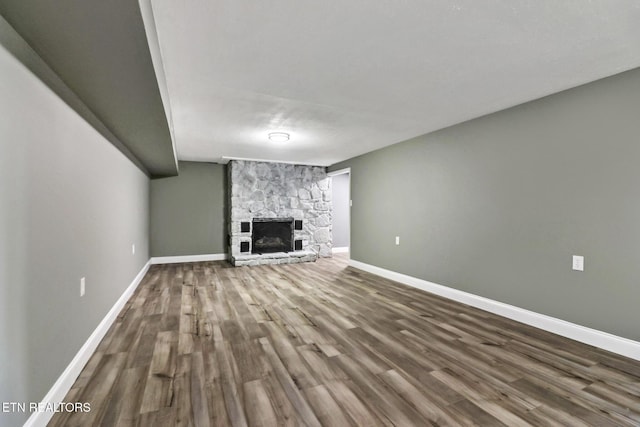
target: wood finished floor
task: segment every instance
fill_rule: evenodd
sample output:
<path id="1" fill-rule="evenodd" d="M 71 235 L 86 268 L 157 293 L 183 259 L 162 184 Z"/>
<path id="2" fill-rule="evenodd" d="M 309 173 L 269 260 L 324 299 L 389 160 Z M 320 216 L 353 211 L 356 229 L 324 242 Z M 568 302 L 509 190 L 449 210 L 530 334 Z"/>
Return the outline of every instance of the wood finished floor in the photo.
<path id="1" fill-rule="evenodd" d="M 640 426 L 640 363 L 563 338 L 347 267 L 344 257 L 303 264 L 233 268 L 223 262 L 153 265 L 64 400 L 92 403 L 90 413 L 56 414 L 50 426 L 184 426 L 377 425 L 418 426 L 440 425 L 523 426 Z"/>

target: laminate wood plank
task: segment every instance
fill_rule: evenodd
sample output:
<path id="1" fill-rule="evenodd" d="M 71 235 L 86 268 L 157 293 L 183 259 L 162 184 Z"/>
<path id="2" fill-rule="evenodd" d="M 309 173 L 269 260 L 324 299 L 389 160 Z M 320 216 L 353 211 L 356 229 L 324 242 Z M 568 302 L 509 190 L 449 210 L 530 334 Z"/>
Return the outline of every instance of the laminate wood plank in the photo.
<path id="1" fill-rule="evenodd" d="M 140 413 L 159 411 L 163 407 L 172 405 L 173 396 L 173 382 L 177 361 L 177 331 L 166 331 L 158 333 L 157 339 L 152 358 L 150 361 L 149 374 L 146 383 Z"/>
<path id="2" fill-rule="evenodd" d="M 219 363 L 217 362 L 215 350 L 216 345 L 222 345 L 222 339 L 217 341 L 211 340 L 205 340 L 203 344 L 203 352 L 204 374 L 203 379 L 207 394 L 207 398 L 208 412 L 210 417 L 209 422 L 211 426 L 217 427 L 221 427 L 230 425 L 230 421 L 227 414 L 222 383 L 220 367 Z"/>
<path id="3" fill-rule="evenodd" d="M 287 313 L 282 308 L 272 305 L 265 309 L 265 310 L 273 321 L 271 322 L 264 322 L 261 324 L 264 329 L 265 326 L 272 327 L 276 324 L 286 336 L 293 346 L 299 346 L 304 344 L 302 337 L 300 337 L 298 332 L 287 317 Z"/>
<path id="4" fill-rule="evenodd" d="M 226 406 L 226 411 L 229 417 L 231 423 L 234 427 L 241 426 L 248 426 L 243 403 L 242 389 L 238 379 L 240 376 L 228 342 L 224 342 L 215 349 L 217 357 L 217 361 L 220 366 L 221 376 L 221 381 L 224 399 Z"/>
<path id="5" fill-rule="evenodd" d="M 432 341 L 436 345 L 432 345 L 431 352 L 438 353 L 443 357 L 448 357 L 447 367 L 434 371 L 438 374 L 447 375 L 452 375 L 466 384 L 475 389 L 479 389 L 481 395 L 491 399 L 503 400 L 506 406 L 509 406 L 510 411 L 522 415 L 526 415 L 528 411 L 540 405 L 539 402 L 516 389 L 510 385 L 511 378 L 503 376 L 496 371 L 501 370 L 501 366 L 496 364 L 500 369 L 495 369 L 495 366 L 488 365 L 468 364 L 469 361 L 464 352 L 450 353 L 450 350 Z M 509 401 L 504 401 L 503 397 L 508 397 Z M 459 371 L 462 375 L 454 374 Z M 454 346 L 455 342 L 450 344 Z M 471 348 L 466 350 L 470 352 Z"/>
<path id="6" fill-rule="evenodd" d="M 592 382 L 581 376 L 578 371 L 572 373 L 563 369 L 555 363 L 541 363 L 532 352 L 522 353 L 518 350 L 514 351 L 505 351 L 505 349 L 511 349 L 518 348 L 517 345 L 510 343 L 501 348 L 489 346 L 484 351 L 491 354 L 504 363 L 512 366 L 517 369 L 522 373 L 530 374 L 564 383 L 569 387 L 576 390 L 583 388 Z"/>
<path id="7" fill-rule="evenodd" d="M 101 421 L 101 425 L 106 426 L 112 426 L 133 425 L 140 409 L 142 394 L 145 383 L 148 368 L 142 367 L 125 369 L 115 385 L 113 394 L 105 411 L 105 415 Z"/>
<path id="8" fill-rule="evenodd" d="M 598 365 L 623 372 L 628 374 L 635 379 L 640 378 L 640 365 L 634 360 L 617 357 L 614 355 L 607 353 L 600 352 L 589 355 L 600 364 Z"/>
<path id="9" fill-rule="evenodd" d="M 237 342 L 244 341 L 250 339 L 250 337 L 245 328 L 235 319 L 230 319 L 226 320 L 223 320 L 220 325 L 221 330 L 224 337 L 228 342 Z"/>
<path id="10" fill-rule="evenodd" d="M 150 375 L 162 378 L 173 378 L 176 368 L 177 339 L 179 334 L 174 331 L 164 331 L 158 333 L 152 358 L 150 362 Z"/>
<path id="11" fill-rule="evenodd" d="M 331 357 L 336 356 L 340 354 L 343 354 L 344 350 L 336 344 L 336 345 L 329 344 L 315 343 L 318 347 L 327 357 Z"/>
<path id="12" fill-rule="evenodd" d="M 543 405 L 531 411 L 532 415 L 541 417 L 546 421 L 538 424 L 559 427 L 593 427 L 593 426 L 568 413 L 547 405 Z"/>
<path id="13" fill-rule="evenodd" d="M 297 348 L 297 350 L 307 364 L 312 370 L 314 377 L 319 380 L 319 383 L 325 383 L 330 381 L 343 380 L 347 380 L 348 376 L 342 370 L 333 360 L 324 355 L 318 346 L 314 344 L 300 347 Z"/>
<path id="14" fill-rule="evenodd" d="M 167 408 L 162 408 L 162 410 L 167 411 L 167 417 L 173 421 L 173 425 L 194 425 L 194 403 L 201 403 L 201 396 L 196 396 L 194 400 L 191 394 L 192 390 L 191 384 L 192 354 L 178 356 L 177 367 L 173 384 L 173 398 L 176 404 L 167 405 Z M 190 275 L 188 279 L 193 280 L 193 275 Z"/>
<path id="15" fill-rule="evenodd" d="M 212 304 L 214 308 L 213 313 L 215 313 L 215 320 L 221 322 L 232 318 L 231 309 L 228 304 L 226 297 L 222 288 L 220 288 L 212 293 Z"/>
<path id="16" fill-rule="evenodd" d="M 433 424 L 423 417 L 413 408 L 402 400 L 400 396 L 392 392 L 390 388 L 382 381 L 378 377 L 369 375 L 366 371 L 361 368 L 358 363 L 353 360 L 346 355 L 341 355 L 335 357 L 343 370 L 348 373 L 353 383 L 357 385 L 367 398 L 368 402 L 373 402 L 386 419 L 387 419 L 394 425 L 406 426 L 421 425 L 427 426 Z"/>
<path id="17" fill-rule="evenodd" d="M 279 425 L 275 412 L 271 404 L 271 402 L 265 390 L 261 380 L 256 380 L 244 383 L 245 404 L 247 409 L 247 417 L 250 425 L 254 426 L 275 427 Z"/>
<path id="18" fill-rule="evenodd" d="M 475 425 L 482 426 L 509 427 L 501 422 L 473 403 L 468 400 L 463 400 L 456 403 L 449 408 L 448 409 L 453 412 L 455 419 L 455 424 L 449 423 L 445 425 L 451 425 L 470 426 Z"/>
<path id="19" fill-rule="evenodd" d="M 238 368 L 239 377 L 237 381 L 244 383 L 265 378 L 270 369 L 266 360 L 261 346 L 258 340 L 247 340 L 245 341 L 235 342 L 230 344 L 231 349 Z"/>
<path id="20" fill-rule="evenodd" d="M 366 426 L 368 427 L 386 425 L 383 421 L 376 416 L 361 400 L 346 384 L 348 382 L 332 381 L 326 384 L 327 388 L 334 397 L 336 402 L 343 408 L 345 413 L 349 416 L 356 426 Z"/>
<path id="21" fill-rule="evenodd" d="M 349 335 L 363 345 L 372 353 L 384 360 L 389 366 L 401 369 L 414 376 L 418 377 L 433 370 L 433 368 L 424 358 L 418 357 L 399 341 L 384 340 L 384 342 L 373 336 L 369 332 L 359 328 L 355 328 L 348 331 Z"/>
<path id="22" fill-rule="evenodd" d="M 315 344 L 313 345 L 322 344 L 336 344 L 335 340 L 328 336 L 322 333 L 322 331 L 315 325 L 311 326 L 303 325 L 298 325 L 293 327 L 302 341 L 306 344 Z"/>
<path id="23" fill-rule="evenodd" d="M 158 410 L 153 412 L 148 412 L 139 414 L 138 421 L 136 426 L 142 427 L 147 426 L 157 426 L 161 425 L 158 420 Z"/>
<path id="24" fill-rule="evenodd" d="M 88 382 L 94 377 L 96 369 L 99 365 L 104 353 L 96 351 L 89 360 L 83 369 L 73 385 L 71 390 L 76 389 L 80 390 L 85 388 Z"/>
<path id="25" fill-rule="evenodd" d="M 118 332 L 114 334 L 114 336 L 105 354 L 125 352 L 130 350 L 131 343 L 136 341 L 141 332 L 141 324 L 143 321 L 142 310 L 131 310 L 128 316 L 120 321 L 121 326 Z"/>
<path id="26" fill-rule="evenodd" d="M 294 379 L 294 374 L 290 372 L 278 355 L 268 338 L 261 338 L 259 341 L 272 368 L 273 368 L 274 374 L 292 405 L 308 426 L 316 427 L 321 425 L 314 412 L 300 390 L 299 384 Z"/>
<path id="27" fill-rule="evenodd" d="M 466 420 L 462 420 L 457 417 L 446 408 L 441 408 L 428 397 L 395 370 L 391 370 L 378 375 L 382 380 L 393 389 L 418 412 L 424 417 L 432 422 L 436 425 L 456 425 L 463 424 Z M 499 421 L 486 413 L 487 425 L 500 425 Z"/>
<path id="28" fill-rule="evenodd" d="M 293 345 L 286 339 L 285 335 L 279 327 L 272 322 L 263 324 L 269 333 L 270 341 L 279 358 L 287 368 L 287 370 L 298 388 L 305 388 L 315 386 L 319 384 L 310 371 L 304 360 Z"/>
<path id="29" fill-rule="evenodd" d="M 589 367 L 581 371 L 569 366 L 567 371 L 552 365 L 559 365 L 559 361 L 549 360 L 549 365 L 541 365 L 533 364 L 523 355 L 519 357 L 512 353 L 508 353 L 521 370 L 532 374 L 525 377 L 535 381 L 539 379 L 544 381 L 547 387 L 553 389 L 555 393 L 569 400 L 589 409 L 595 403 L 601 411 L 608 410 L 614 415 L 621 414 L 626 418 L 634 420 L 640 424 L 640 400 L 634 405 L 630 405 L 631 410 L 619 404 L 619 399 L 611 399 L 612 395 L 604 397 L 586 394 L 583 389 L 591 384 L 591 381 L 597 382 L 599 378 L 591 373 L 594 367 Z M 535 360 L 541 359 L 548 360 L 546 356 L 534 349 L 526 356 Z M 608 370 L 609 377 L 624 381 L 631 380 L 628 376 Z M 565 361 L 561 366 L 566 366 L 574 362 Z M 503 352 L 502 356 L 507 356 Z"/>
<path id="30" fill-rule="evenodd" d="M 148 367 L 135 367 L 126 370 L 121 380 L 121 385 L 122 389 L 119 391 L 121 398 L 121 403 L 119 407 L 115 405 L 115 408 L 118 408 L 116 422 L 112 425 L 120 427 L 135 426 L 139 420 L 142 398 L 148 373 Z M 111 400 L 117 405 L 119 404 L 118 399 Z"/>
<path id="31" fill-rule="evenodd" d="M 126 368 L 143 367 L 148 366 L 148 361 L 152 358 L 158 331 L 159 333 L 159 321 L 162 315 L 154 315 L 145 317 L 139 326 L 139 335 L 136 336 L 134 341 L 127 349 L 127 357 Z"/>
<path id="32" fill-rule="evenodd" d="M 328 334 L 338 342 L 346 351 L 340 354 L 350 354 L 371 372 L 375 374 L 389 370 L 392 367 L 388 364 L 363 344 L 359 342 L 351 340 L 347 335 L 346 331 L 341 329 L 328 318 L 324 316 L 318 316 L 314 318 L 323 331 Z"/>
<path id="33" fill-rule="evenodd" d="M 54 427 L 67 425 L 68 419 L 72 416 L 78 416 L 73 412 L 67 412 L 58 414 L 50 421 L 49 426 Z M 65 402 L 81 402 L 80 396 L 82 389 L 81 387 L 72 387 L 65 398 Z"/>
<path id="34" fill-rule="evenodd" d="M 635 391 L 640 392 L 640 383 L 635 375 L 629 373 L 622 370 L 610 368 L 600 364 L 587 367 L 588 376 L 593 379 L 601 378 L 604 375 L 618 384 L 631 386 Z"/>
<path id="35" fill-rule="evenodd" d="M 505 367 L 495 359 L 486 355 L 486 349 L 481 349 L 484 351 L 478 351 L 475 343 L 471 345 L 458 341 L 451 342 L 442 340 L 438 338 L 432 338 L 431 340 L 423 341 L 423 345 L 430 349 L 431 354 L 438 354 L 440 357 L 449 361 L 449 365 L 454 365 L 462 367 L 469 371 L 471 371 L 482 377 L 486 377 L 486 372 L 492 371 L 487 381 L 499 381 L 503 383 L 508 383 L 521 377 L 521 374 Z"/>
<path id="36" fill-rule="evenodd" d="M 347 417 L 341 408 L 336 402 L 325 386 L 321 385 L 309 388 L 305 390 L 305 393 L 318 418 L 324 426 L 342 426 L 357 425 Z"/>
<path id="37" fill-rule="evenodd" d="M 160 294 L 158 297 L 158 302 L 155 307 L 153 314 L 162 314 L 168 312 L 169 306 L 171 300 L 170 289 L 167 287 L 163 287 L 165 288 L 159 289 Z"/>
<path id="38" fill-rule="evenodd" d="M 275 372 L 271 371 L 262 381 L 262 385 L 268 397 L 276 416 L 279 425 L 289 427 L 305 426 L 307 425 L 293 406 L 293 403 L 290 401 L 281 384 L 277 378 Z"/>
<path id="39" fill-rule="evenodd" d="M 264 336 L 263 331 L 242 299 L 237 289 L 240 285 L 240 281 L 235 280 L 230 282 L 231 286 L 227 289 L 226 296 L 232 308 L 239 325 L 250 339 L 255 339 Z"/>
<path id="40" fill-rule="evenodd" d="M 534 376 L 528 376 L 522 379 L 536 386 L 544 389 L 548 392 L 552 392 L 556 396 L 562 398 L 583 409 L 590 412 L 601 413 L 607 413 L 614 419 L 621 420 L 625 423 L 640 425 L 640 409 L 637 404 L 631 409 L 622 404 L 617 400 L 611 399 L 611 395 L 606 398 L 587 393 L 582 390 L 577 391 L 569 390 L 558 385 L 539 378 Z"/>
<path id="41" fill-rule="evenodd" d="M 216 309 L 213 304 L 213 298 L 212 293 L 213 295 L 214 289 L 210 286 L 199 286 L 196 288 L 200 306 L 203 312 L 207 313 L 212 312 Z"/>
<path id="42" fill-rule="evenodd" d="M 259 425 L 298 426 L 345 425 L 368 426 L 392 425 L 485 426 L 640 426 L 640 363 L 517 322 L 348 267 L 344 257 L 338 256 L 313 263 L 234 268 L 225 262 L 202 262 L 151 266 L 64 400 L 91 403 L 91 413 L 55 413 L 50 425 L 160 426 L 187 425 L 236 426 Z"/>
<path id="43" fill-rule="evenodd" d="M 546 404 L 552 407 L 565 412 L 582 420 L 591 425 L 595 425 L 604 427 L 609 426 L 615 426 L 619 425 L 617 422 L 598 413 L 587 409 L 561 396 L 554 393 L 549 393 L 545 387 L 533 383 L 526 379 L 522 379 L 513 383 L 514 386 L 527 393 L 535 396 Z"/>
<path id="44" fill-rule="evenodd" d="M 640 388 L 638 388 L 638 393 L 634 394 L 617 389 L 604 382 L 597 382 L 599 383 L 594 383 L 584 388 L 584 392 L 599 398 L 599 401 L 606 401 L 611 400 L 619 404 L 625 412 L 629 413 L 629 416 L 634 417 L 640 416 Z M 640 425 L 640 419 L 638 419 L 639 423 Z"/>
<path id="45" fill-rule="evenodd" d="M 210 425 L 210 418 L 207 392 L 205 384 L 206 378 L 203 356 L 201 352 L 191 354 L 191 371 L 186 373 L 190 375 L 190 383 L 191 387 L 190 391 L 191 401 L 189 403 L 192 409 L 192 417 L 196 427 L 200 426 L 205 427 Z"/>
<path id="46" fill-rule="evenodd" d="M 91 411 L 87 412 L 76 412 L 70 413 L 68 418 L 58 425 L 71 426 L 99 425 L 102 420 L 109 405 L 114 390 L 114 386 L 123 372 L 126 359 L 126 353 L 106 354 L 101 358 L 100 362 L 96 368 L 94 375 L 102 378 L 102 381 L 89 381 L 78 396 L 78 401 L 91 403 Z"/>
<path id="47" fill-rule="evenodd" d="M 532 425 L 509 408 L 498 392 L 479 382 L 468 380 L 448 369 L 430 372 L 433 376 L 463 396 L 468 400 L 478 406 L 503 423 L 507 425 L 530 426 Z M 516 412 L 524 412 L 531 408 L 524 408 L 524 410 L 519 410 Z"/>

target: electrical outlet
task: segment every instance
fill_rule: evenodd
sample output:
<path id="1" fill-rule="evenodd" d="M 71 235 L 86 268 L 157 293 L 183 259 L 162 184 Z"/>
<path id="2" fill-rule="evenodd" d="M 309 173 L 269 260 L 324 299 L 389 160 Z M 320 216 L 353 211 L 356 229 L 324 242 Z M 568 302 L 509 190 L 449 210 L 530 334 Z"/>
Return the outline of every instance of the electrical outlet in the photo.
<path id="1" fill-rule="evenodd" d="M 80 280 L 80 295 L 81 297 L 84 296 L 85 292 L 85 286 L 86 280 L 85 282 L 85 277 L 82 277 Z"/>
<path id="2" fill-rule="evenodd" d="M 400 244 L 400 240 L 399 236 L 396 236 L 395 239 L 395 244 L 398 245 Z"/>
<path id="3" fill-rule="evenodd" d="M 135 244 L 132 244 L 132 254 L 136 255 L 135 254 L 136 248 L 135 249 Z"/>
<path id="4" fill-rule="evenodd" d="M 576 271 L 584 271 L 584 257 L 582 256 L 574 255 L 572 259 L 572 269 Z"/>

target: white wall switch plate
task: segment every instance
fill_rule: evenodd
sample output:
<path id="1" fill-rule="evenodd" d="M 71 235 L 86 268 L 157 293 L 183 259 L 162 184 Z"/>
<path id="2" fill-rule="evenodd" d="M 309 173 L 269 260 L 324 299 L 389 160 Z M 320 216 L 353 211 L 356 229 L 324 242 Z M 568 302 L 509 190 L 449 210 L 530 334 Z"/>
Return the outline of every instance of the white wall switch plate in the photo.
<path id="1" fill-rule="evenodd" d="M 81 297 L 84 296 L 85 292 L 85 277 L 82 277 L 80 280 L 80 295 Z"/>
<path id="2" fill-rule="evenodd" d="M 398 245 L 400 244 L 400 240 L 399 236 L 396 236 L 395 239 L 395 244 Z"/>
<path id="3" fill-rule="evenodd" d="M 582 256 L 574 255 L 572 259 L 572 269 L 576 271 L 584 271 L 584 256 Z"/>
<path id="4" fill-rule="evenodd" d="M 132 244 L 132 254 L 135 254 L 135 244 Z"/>

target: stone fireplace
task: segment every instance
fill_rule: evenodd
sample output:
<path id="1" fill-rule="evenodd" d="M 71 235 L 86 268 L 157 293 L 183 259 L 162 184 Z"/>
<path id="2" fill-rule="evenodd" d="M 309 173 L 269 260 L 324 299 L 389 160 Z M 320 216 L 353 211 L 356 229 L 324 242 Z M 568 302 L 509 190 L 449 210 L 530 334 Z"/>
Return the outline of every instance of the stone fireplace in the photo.
<path id="1" fill-rule="evenodd" d="M 232 263 L 237 266 L 246 265 L 292 263 L 314 261 L 319 257 L 330 257 L 332 245 L 331 229 L 332 223 L 331 181 L 322 167 L 248 161 L 232 160 L 228 166 L 230 195 L 229 248 Z"/>

